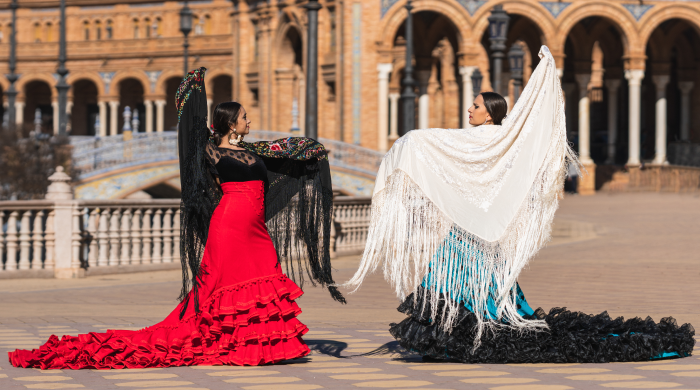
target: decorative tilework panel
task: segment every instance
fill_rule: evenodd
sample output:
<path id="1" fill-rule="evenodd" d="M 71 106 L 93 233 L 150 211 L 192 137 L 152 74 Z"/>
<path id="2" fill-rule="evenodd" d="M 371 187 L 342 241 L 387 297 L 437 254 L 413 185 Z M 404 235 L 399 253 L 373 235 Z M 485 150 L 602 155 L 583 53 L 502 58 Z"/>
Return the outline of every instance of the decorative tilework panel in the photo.
<path id="1" fill-rule="evenodd" d="M 629 4 L 622 4 L 622 6 L 628 10 L 633 16 L 638 22 L 646 12 L 654 6 L 654 5 Z"/>
<path id="2" fill-rule="evenodd" d="M 540 2 L 552 15 L 556 19 L 562 11 L 572 4 L 569 2 Z"/>

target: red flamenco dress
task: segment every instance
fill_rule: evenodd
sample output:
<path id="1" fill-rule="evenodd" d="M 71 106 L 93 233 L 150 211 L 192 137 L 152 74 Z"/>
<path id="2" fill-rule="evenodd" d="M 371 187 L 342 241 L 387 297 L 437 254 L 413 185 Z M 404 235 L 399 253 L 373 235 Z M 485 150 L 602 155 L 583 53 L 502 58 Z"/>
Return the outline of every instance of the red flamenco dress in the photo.
<path id="1" fill-rule="evenodd" d="M 296 318 L 302 312 L 294 300 L 303 294 L 302 289 L 282 272 L 282 264 L 287 263 L 287 272 L 300 278 L 308 272 L 313 282 L 327 286 L 336 300 L 345 301 L 332 285 L 325 227 L 330 221 L 329 191 L 330 177 L 324 147 L 314 141 L 301 138 L 241 145 L 248 150 L 234 150 L 217 147 L 207 142 L 208 132 L 201 135 L 201 115 L 193 118 L 180 118 L 184 140 L 192 141 L 184 157 L 188 159 L 181 169 L 183 174 L 182 239 L 184 299 L 162 322 L 138 331 L 116 330 L 58 338 L 54 335 L 38 349 L 9 351 L 10 362 L 16 367 L 34 367 L 43 369 L 122 368 L 164 367 L 198 365 L 257 365 L 274 363 L 307 355 L 311 351 L 301 338 L 309 329 Z M 301 242 L 306 251 L 306 271 L 290 266 L 293 253 L 288 249 L 294 241 Z M 182 83 L 203 82 L 203 69 L 199 81 L 195 70 Z M 187 133 L 182 125 L 183 119 L 191 121 Z M 216 185 L 213 178 L 218 178 L 221 185 Z M 203 249 L 197 242 L 207 242 Z M 194 271 L 191 280 L 187 271 Z"/>

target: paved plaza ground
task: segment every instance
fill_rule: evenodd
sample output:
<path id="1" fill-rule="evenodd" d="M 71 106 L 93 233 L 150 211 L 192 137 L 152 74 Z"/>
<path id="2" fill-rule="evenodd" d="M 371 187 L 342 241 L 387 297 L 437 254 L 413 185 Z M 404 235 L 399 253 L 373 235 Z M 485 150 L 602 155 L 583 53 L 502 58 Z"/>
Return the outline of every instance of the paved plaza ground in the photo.
<path id="1" fill-rule="evenodd" d="M 175 306 L 180 287 L 179 270 L 147 273 L 98 276 L 77 280 L 0 280 L 0 389 L 249 389 L 280 389 L 284 390 L 380 388 L 395 389 L 511 389 L 515 390 L 598 389 L 700 389 L 700 354 L 684 359 L 649 362 L 604 364 L 468 365 L 449 363 L 422 363 L 419 356 L 402 350 L 387 332 L 389 322 L 400 321 L 404 316 L 395 310 L 398 301 L 380 274 L 373 275 L 357 293 L 349 295 L 347 307 L 332 301 L 324 290 L 305 285 L 306 294 L 297 301 L 304 312 L 299 318 L 311 328 L 305 339 L 313 351 L 309 357 L 269 367 L 188 367 L 160 369 L 105 371 L 36 370 L 12 368 L 4 353 L 15 348 L 36 348 L 52 334 L 61 335 L 113 329 L 137 329 L 161 321 Z M 656 194 L 598 194 L 592 197 L 566 196 L 555 220 L 554 239 L 521 275 L 520 284 L 531 306 L 547 309 L 559 306 L 594 314 L 607 310 L 611 316 L 650 316 L 657 321 L 668 315 L 700 327 L 700 196 L 694 195 Z M 335 259 L 336 281 L 346 281 L 357 267 L 359 257 Z"/>

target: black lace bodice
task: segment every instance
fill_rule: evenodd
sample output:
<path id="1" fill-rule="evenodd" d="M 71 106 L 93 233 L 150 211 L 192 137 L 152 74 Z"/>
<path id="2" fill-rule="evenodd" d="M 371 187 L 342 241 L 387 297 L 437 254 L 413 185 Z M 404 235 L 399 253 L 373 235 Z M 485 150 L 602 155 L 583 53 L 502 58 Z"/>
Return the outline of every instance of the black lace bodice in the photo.
<path id="1" fill-rule="evenodd" d="M 247 150 L 236 150 L 214 146 L 213 144 L 207 144 L 207 154 L 210 172 L 215 176 L 218 177 L 221 184 L 229 182 L 241 182 L 261 180 L 267 184 L 268 181 L 267 170 L 263 159 L 254 153 Z"/>

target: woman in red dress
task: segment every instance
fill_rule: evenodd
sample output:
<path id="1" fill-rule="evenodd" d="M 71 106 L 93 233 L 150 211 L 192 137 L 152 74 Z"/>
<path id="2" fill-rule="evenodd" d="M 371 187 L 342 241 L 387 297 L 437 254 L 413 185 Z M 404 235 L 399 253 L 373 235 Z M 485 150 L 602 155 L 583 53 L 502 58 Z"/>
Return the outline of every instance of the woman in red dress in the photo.
<path id="1" fill-rule="evenodd" d="M 286 263 L 287 272 L 303 284 L 303 275 L 308 273 L 313 284 L 319 283 L 329 289 L 334 299 L 344 302 L 342 295 L 334 288 L 330 268 L 330 222 L 332 199 L 327 153 L 321 144 L 307 138 L 291 138 L 270 142 L 246 143 L 241 140 L 250 131 L 245 108 L 234 102 L 218 104 L 214 113 L 212 134 L 206 125 L 206 95 L 203 81 L 205 69 L 199 68 L 187 76 L 178 90 L 179 138 L 182 191 L 182 230 L 183 288 L 180 304 L 162 322 L 139 331 L 114 330 L 59 338 L 52 336 L 40 349 L 9 351 L 10 362 L 17 367 L 35 367 L 44 369 L 123 368 L 167 367 L 189 365 L 256 365 L 274 363 L 307 355 L 310 350 L 301 338 L 309 329 L 295 317 L 302 312 L 294 300 L 303 294 L 300 287 L 283 273 L 281 264 Z"/>

